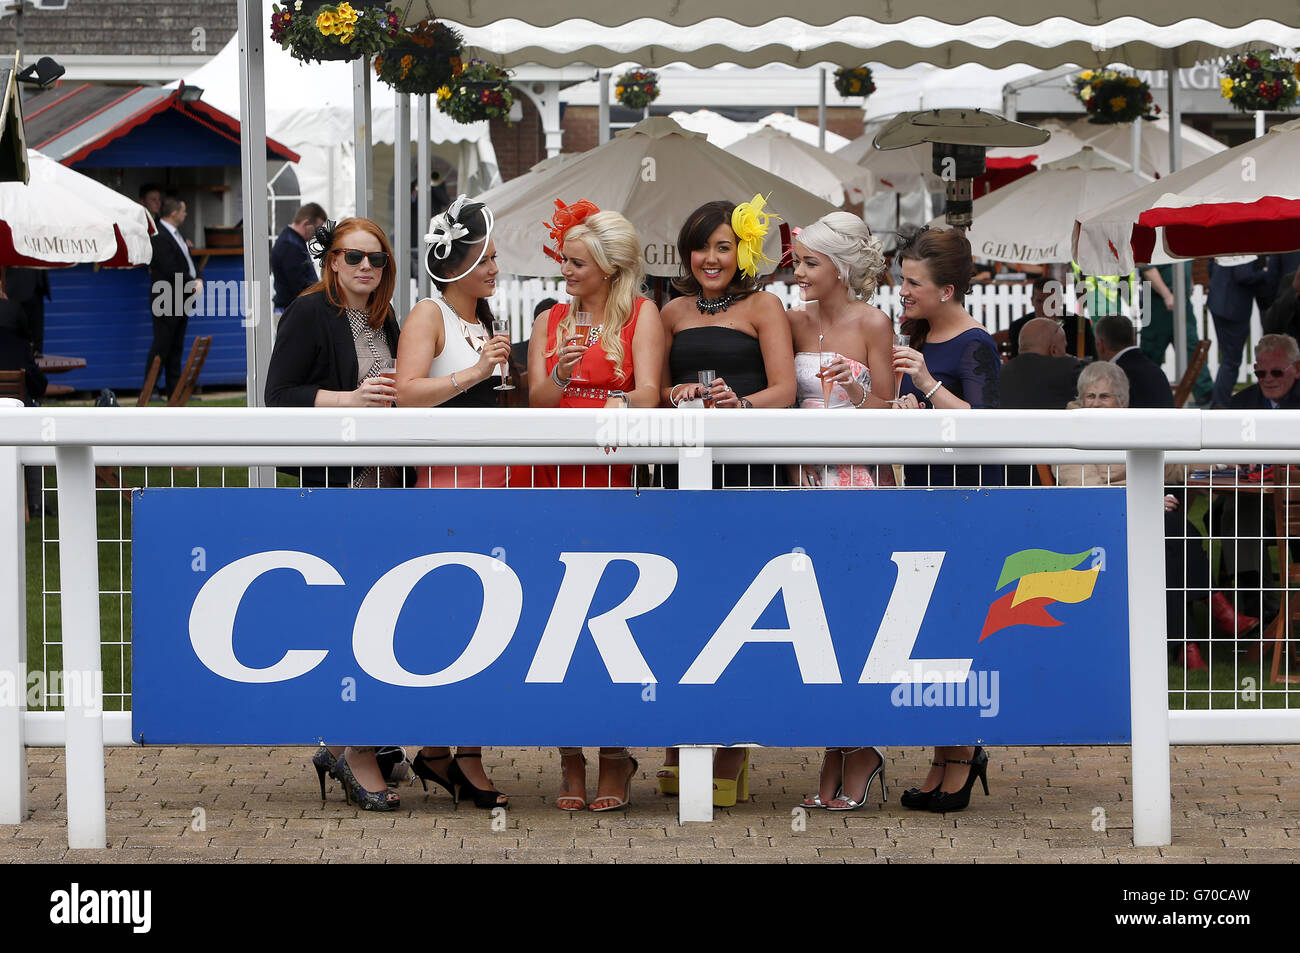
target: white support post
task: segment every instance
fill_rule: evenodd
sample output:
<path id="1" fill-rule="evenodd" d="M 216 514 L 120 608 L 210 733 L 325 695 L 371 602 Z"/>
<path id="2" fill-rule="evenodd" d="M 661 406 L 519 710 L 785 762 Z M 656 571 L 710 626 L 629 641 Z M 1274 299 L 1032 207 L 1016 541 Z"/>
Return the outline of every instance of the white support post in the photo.
<path id="1" fill-rule="evenodd" d="M 599 94 L 598 117 L 598 145 L 602 145 L 610 140 L 610 113 L 609 90 L 609 74 L 600 71 L 597 75 L 597 81 Z"/>
<path id="2" fill-rule="evenodd" d="M 373 205 L 373 174 L 370 63 L 369 56 L 364 56 L 353 62 L 353 113 L 355 188 L 355 216 L 371 218 Z"/>
<path id="3" fill-rule="evenodd" d="M 825 150 L 827 118 L 826 113 L 826 70 L 823 66 L 819 71 L 818 125 L 818 148 Z"/>
<path id="4" fill-rule="evenodd" d="M 714 746 L 679 746 L 679 823 L 698 822 L 710 822 L 713 818 L 713 770 Z M 698 447 L 682 448 L 679 454 L 679 488 L 683 490 L 712 490 L 712 454 L 710 450 Z"/>
<path id="5" fill-rule="evenodd" d="M 1180 380 L 1187 367 L 1187 343 L 1186 326 L 1187 290 L 1183 266 L 1179 262 L 1174 269 L 1174 283 L 1171 289 L 1175 298 L 1173 327 L 1174 333 L 1174 365 L 1176 378 Z M 1168 70 L 1168 111 L 1170 135 L 1170 172 L 1176 172 L 1181 169 L 1181 120 L 1180 78 L 1175 52 L 1171 50 L 1168 55 L 1170 63 Z"/>
<path id="6" fill-rule="evenodd" d="M 20 824 L 27 816 L 27 772 L 24 729 L 26 706 L 26 680 L 25 499 L 23 472 L 17 447 L 0 447 L 0 539 L 9 543 L 0 543 L 0 607 L 8 606 L 0 623 L 0 824 Z M 22 406 L 18 401 L 0 400 L 0 406 Z"/>
<path id="7" fill-rule="evenodd" d="M 267 197 L 267 183 L 263 7 L 262 0 L 241 0 L 238 9 L 240 67 L 242 216 L 244 224 L 244 323 L 246 335 L 246 392 L 248 407 L 265 407 L 263 393 L 274 337 L 268 238 L 270 234 Z M 251 467 L 249 471 L 250 487 L 275 487 L 275 470 L 270 467 Z"/>
<path id="8" fill-rule="evenodd" d="M 1165 579 L 1164 529 L 1162 500 L 1164 493 L 1164 450 L 1129 450 L 1126 454 L 1127 561 L 1129 568 L 1129 650 L 1130 656 L 1131 756 L 1134 846 L 1165 846 L 1171 841 L 1168 678 L 1165 593 L 1162 585 L 1151 586 L 1149 581 Z"/>
<path id="9" fill-rule="evenodd" d="M 410 96 L 399 92 L 396 96 L 395 139 L 393 148 L 394 166 L 394 193 L 393 244 L 395 255 L 395 290 L 393 304 L 399 323 L 404 321 L 410 310 L 410 280 L 411 276 L 410 221 L 411 178 L 410 171 Z"/>
<path id="10" fill-rule="evenodd" d="M 89 446 L 58 446 L 56 450 L 60 536 L 59 543 L 65 727 L 66 794 L 69 848 L 77 849 L 103 849 L 106 845 L 106 810 L 101 647 L 93 455 Z"/>
<path id="11" fill-rule="evenodd" d="M 417 97 L 417 130 L 418 220 L 416 234 L 419 239 L 416 249 L 416 270 L 418 278 L 418 295 L 422 299 L 430 296 L 431 279 L 424 266 L 424 250 L 422 236 L 427 233 L 431 216 L 431 172 L 430 137 L 431 98 L 427 93 Z"/>

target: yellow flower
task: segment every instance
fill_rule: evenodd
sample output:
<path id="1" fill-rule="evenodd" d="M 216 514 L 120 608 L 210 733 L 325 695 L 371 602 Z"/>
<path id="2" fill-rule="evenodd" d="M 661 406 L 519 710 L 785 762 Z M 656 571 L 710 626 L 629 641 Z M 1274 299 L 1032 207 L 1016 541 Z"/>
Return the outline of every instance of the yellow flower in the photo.
<path id="1" fill-rule="evenodd" d="M 1089 81 L 1094 77 L 1094 72 L 1090 70 L 1087 70 L 1080 73 L 1079 78 L 1085 81 Z"/>
<path id="2" fill-rule="evenodd" d="M 1233 86 L 1233 82 L 1231 78 L 1223 77 L 1220 81 L 1220 87 L 1222 98 L 1230 99 L 1232 94 Z"/>
<path id="3" fill-rule="evenodd" d="M 327 12 L 320 12 L 316 19 L 316 26 L 319 32 L 323 35 L 332 35 L 335 31 L 335 18 L 334 14 Z"/>
<path id="4" fill-rule="evenodd" d="M 759 262 L 776 263 L 765 256 L 762 249 L 763 240 L 767 233 L 769 220 L 780 216 L 763 211 L 767 199 L 758 193 L 751 201 L 737 205 L 733 212 L 731 226 L 737 237 L 737 263 L 740 271 L 752 278 L 756 276 Z"/>
<path id="5" fill-rule="evenodd" d="M 1091 99 L 1094 93 L 1092 85 L 1085 85 L 1080 92 L 1080 96 L 1085 102 Z"/>
<path id="6" fill-rule="evenodd" d="M 617 85 L 615 91 L 616 98 L 621 98 L 624 94 L 624 87 L 621 85 Z"/>
<path id="7" fill-rule="evenodd" d="M 1118 112 L 1124 109 L 1128 102 L 1126 98 L 1117 96 L 1110 99 L 1109 104 L 1113 111 Z"/>
<path id="8" fill-rule="evenodd" d="M 1141 85 L 1141 80 L 1136 77 L 1128 77 L 1126 80 L 1126 84 L 1130 87 L 1137 87 Z"/>
<path id="9" fill-rule="evenodd" d="M 440 103 L 444 102 L 450 99 L 452 95 L 451 89 L 447 86 L 443 86 L 438 89 L 436 94 L 437 100 Z"/>
<path id="10" fill-rule="evenodd" d="M 348 2 L 342 2 L 336 9 L 336 18 L 344 23 L 355 24 L 358 17 L 357 13 Z"/>

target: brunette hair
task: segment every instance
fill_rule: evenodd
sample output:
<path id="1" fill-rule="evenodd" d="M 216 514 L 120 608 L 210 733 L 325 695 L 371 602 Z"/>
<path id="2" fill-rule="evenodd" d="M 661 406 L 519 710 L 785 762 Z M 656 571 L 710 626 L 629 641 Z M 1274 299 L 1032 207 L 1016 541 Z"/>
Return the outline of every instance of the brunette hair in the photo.
<path id="1" fill-rule="evenodd" d="M 307 289 L 304 294 L 323 290 L 330 304 L 339 309 L 345 308 L 345 300 L 338 286 L 337 276 L 328 263 L 328 257 L 336 248 L 342 249 L 341 240 L 352 231 L 364 231 L 379 240 L 381 251 L 389 256 L 388 266 L 384 268 L 377 286 L 371 294 L 367 306 L 367 325 L 374 329 L 380 328 L 392 310 L 390 303 L 395 285 L 395 270 L 392 251 L 383 229 L 372 220 L 360 217 L 351 217 L 339 222 L 332 231 L 330 245 L 325 249 L 322 257 L 321 280 Z"/>
<path id="2" fill-rule="evenodd" d="M 680 274 L 672 282 L 674 288 L 685 295 L 697 295 L 701 293 L 701 288 L 690 267 L 691 253 L 707 247 L 711 235 L 721 224 L 731 227 L 732 215 L 737 204 L 723 200 L 707 202 L 691 213 L 682 226 L 677 240 Z M 751 278 L 737 268 L 723 293 L 741 299 L 757 290 L 757 276 Z"/>
<path id="3" fill-rule="evenodd" d="M 941 228 L 923 227 L 897 250 L 899 261 L 912 260 L 924 264 L 931 279 L 938 286 L 953 285 L 954 293 L 964 296 L 971 291 L 970 281 L 974 268 L 970 245 L 963 230 L 956 228 Z M 910 336 L 911 347 L 918 349 L 924 344 L 929 330 L 929 320 L 922 318 L 911 318 L 903 322 L 901 331 Z"/>
<path id="4" fill-rule="evenodd" d="M 433 281 L 441 288 L 449 285 L 448 276 L 458 276 L 465 271 L 465 262 L 471 258 L 471 252 L 477 252 L 478 246 L 484 244 L 490 236 L 486 207 L 483 203 L 474 202 L 464 204 L 454 222 L 465 227 L 468 231 L 465 235 L 454 240 L 446 258 L 440 260 L 434 253 L 434 244 L 429 244 L 425 249 L 425 267 Z M 488 332 L 492 332 L 493 315 L 487 300 L 481 298 L 476 301 L 475 316 Z M 486 258 L 486 247 L 483 247 L 480 262 Z M 450 215 L 450 211 L 438 214 Z"/>

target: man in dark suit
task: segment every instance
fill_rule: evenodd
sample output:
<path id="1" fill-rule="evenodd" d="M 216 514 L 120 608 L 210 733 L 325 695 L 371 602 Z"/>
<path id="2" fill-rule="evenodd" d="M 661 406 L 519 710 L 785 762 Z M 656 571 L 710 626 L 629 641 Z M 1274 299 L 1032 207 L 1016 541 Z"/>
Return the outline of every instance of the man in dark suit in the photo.
<path id="1" fill-rule="evenodd" d="M 26 319 L 26 335 L 38 356 L 44 352 L 44 301 L 51 296 L 48 272 L 44 269 L 9 267 L 4 270 L 4 292 L 7 298 L 17 304 L 24 312 Z"/>
<path id="2" fill-rule="evenodd" d="M 1300 271 L 1293 267 L 1281 280 L 1278 291 L 1268 309 L 1261 314 L 1263 329 L 1266 334 L 1283 334 L 1300 339 Z"/>
<path id="3" fill-rule="evenodd" d="M 318 203 L 308 203 L 297 210 L 292 221 L 278 236 L 271 250 L 270 263 L 274 285 L 273 306 L 282 311 L 304 290 L 318 280 L 318 275 L 312 263 L 307 244 L 314 234 L 317 227 L 323 224 L 328 219 L 325 211 Z"/>
<path id="4" fill-rule="evenodd" d="M 1085 361 L 1068 355 L 1066 331 L 1055 321 L 1048 318 L 1034 318 L 1024 325 L 1019 338 L 1019 354 L 1004 365 L 999 375 L 1000 406 L 1005 409 L 1065 409 L 1076 396 L 1077 379 Z"/>
<path id="5" fill-rule="evenodd" d="M 1212 259 L 1209 264 L 1209 287 L 1207 304 L 1216 328 L 1219 363 L 1212 396 L 1212 406 L 1228 407 L 1237 380 L 1246 341 L 1249 335 L 1253 307 L 1258 304 L 1262 315 L 1278 289 L 1280 260 L 1275 256 L 1259 256 L 1242 264 L 1223 265 Z"/>
<path id="6" fill-rule="evenodd" d="M 1066 341 L 1066 355 L 1076 354 L 1079 323 L 1082 322 L 1085 336 L 1083 357 L 1097 359 L 1096 343 L 1092 325 L 1086 316 L 1066 313 L 1064 291 L 1060 281 L 1045 275 L 1034 278 L 1032 289 L 1032 312 L 1012 322 L 1009 329 L 1010 357 L 1015 358 L 1020 352 L 1020 336 L 1026 324 L 1035 318 L 1048 318 L 1058 321 L 1064 330 Z"/>
<path id="7" fill-rule="evenodd" d="M 138 195 L 140 204 L 144 206 L 155 226 L 159 224 L 161 207 L 163 199 L 162 192 L 158 185 L 151 182 L 146 182 L 140 186 Z"/>
<path id="8" fill-rule="evenodd" d="M 1172 388 L 1162 369 L 1147 357 L 1138 347 L 1133 323 L 1129 318 L 1119 315 L 1109 315 L 1097 321 L 1095 328 L 1099 358 L 1116 364 L 1124 371 L 1130 385 L 1130 408 L 1173 408 Z"/>
<path id="9" fill-rule="evenodd" d="M 169 196 L 162 201 L 158 233 L 151 238 L 153 255 L 150 267 L 151 290 L 150 307 L 153 321 L 154 337 L 146 359 L 145 370 L 146 377 L 155 356 L 161 356 L 164 380 L 163 395 L 169 395 L 179 383 L 182 367 L 183 348 L 188 316 L 201 289 L 201 280 L 185 239 L 178 229 L 188 216 L 185 202 Z"/>

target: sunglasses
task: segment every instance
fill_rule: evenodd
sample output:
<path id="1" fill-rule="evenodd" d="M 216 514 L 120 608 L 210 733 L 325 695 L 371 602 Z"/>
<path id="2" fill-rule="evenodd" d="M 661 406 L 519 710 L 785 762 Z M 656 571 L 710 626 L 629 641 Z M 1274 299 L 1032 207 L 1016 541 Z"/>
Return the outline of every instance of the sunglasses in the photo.
<path id="1" fill-rule="evenodd" d="M 1254 366 L 1253 370 L 1257 378 L 1270 377 L 1277 378 L 1281 378 L 1291 371 L 1291 367 L 1280 369 L 1265 369 L 1258 366 Z"/>
<path id="2" fill-rule="evenodd" d="M 341 254 L 346 264 L 350 266 L 357 266 L 367 257 L 371 266 L 376 269 L 382 269 L 386 267 L 389 261 L 389 254 L 382 252 L 374 252 L 368 253 L 353 249 L 334 249 L 334 253 Z"/>

